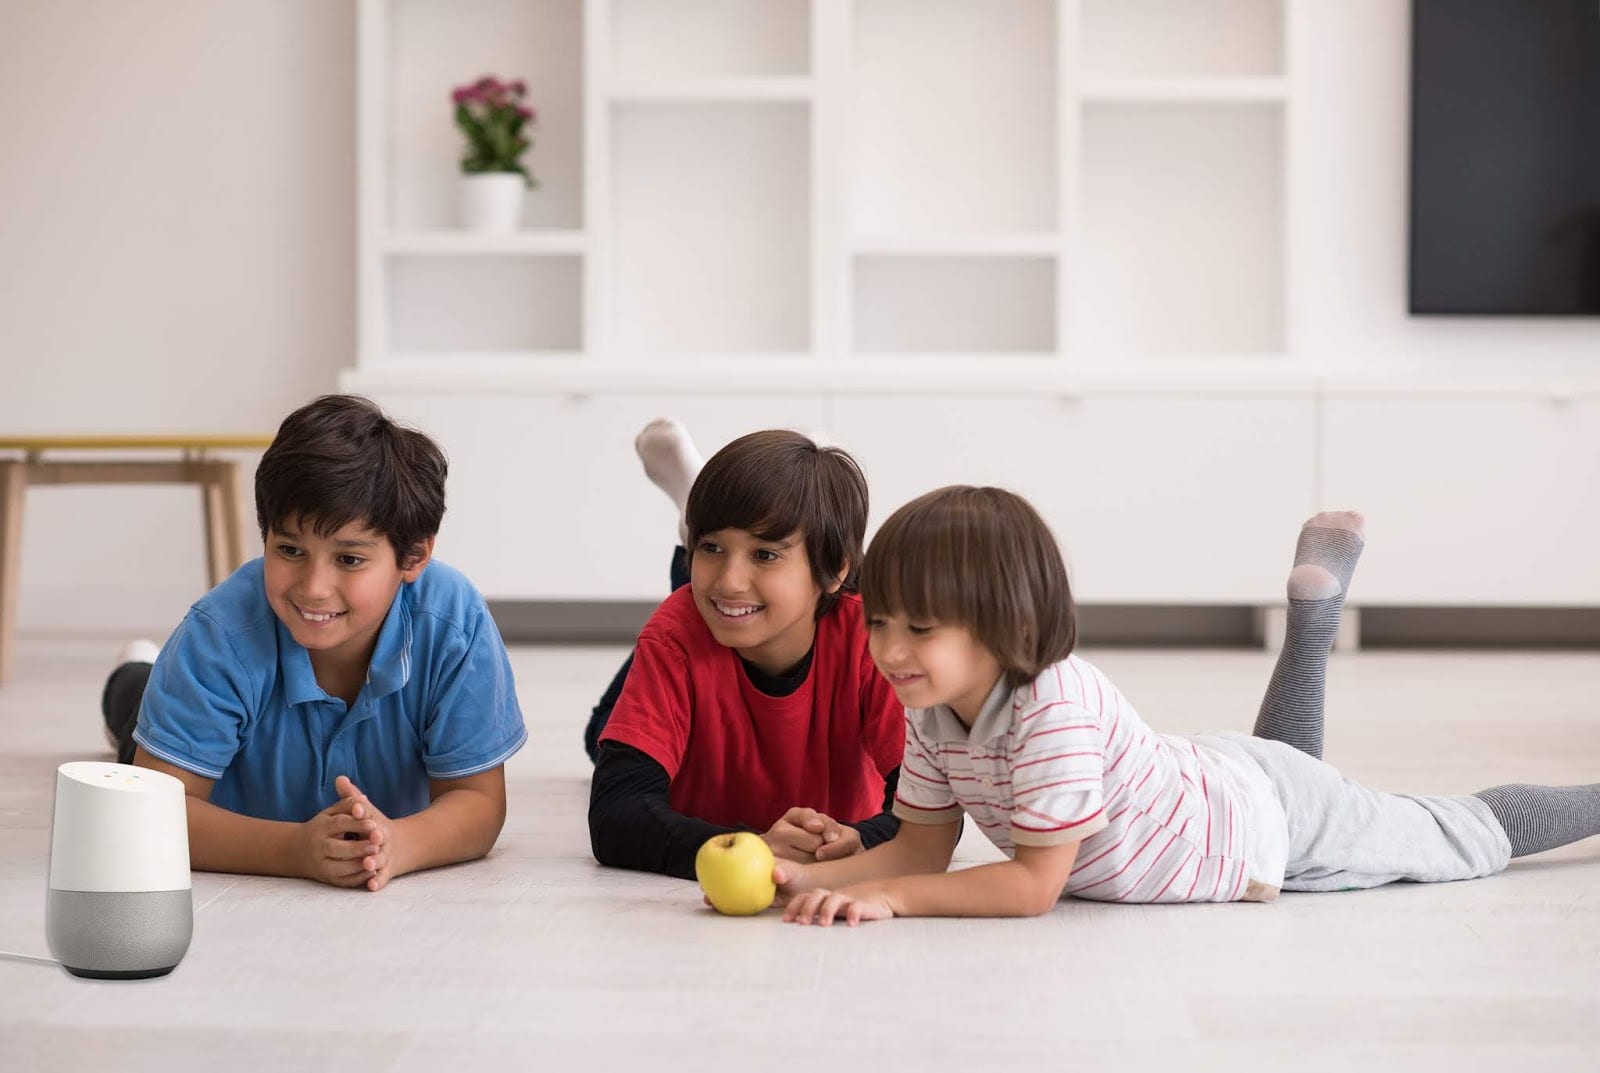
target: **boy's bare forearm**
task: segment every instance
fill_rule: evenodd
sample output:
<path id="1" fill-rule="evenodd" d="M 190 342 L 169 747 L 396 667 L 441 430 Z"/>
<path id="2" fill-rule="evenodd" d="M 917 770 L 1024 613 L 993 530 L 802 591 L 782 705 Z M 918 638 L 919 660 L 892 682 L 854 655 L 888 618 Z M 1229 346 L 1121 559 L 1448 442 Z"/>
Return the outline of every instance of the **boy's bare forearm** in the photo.
<path id="1" fill-rule="evenodd" d="M 393 822 L 399 836 L 397 841 L 400 857 L 398 874 L 478 859 L 488 854 L 497 840 L 505 819 L 504 802 L 478 790 L 462 788 L 447 791 L 436 798 L 422 811 Z"/>
<path id="2" fill-rule="evenodd" d="M 949 866 L 949 857 L 916 849 L 905 836 L 906 825 L 902 824 L 901 834 L 868 850 L 847 857 L 805 866 L 805 885 L 811 888 L 823 887 L 834 889 L 856 884 L 910 875 L 943 872 Z"/>
<path id="3" fill-rule="evenodd" d="M 1026 868 L 1014 861 L 1002 861 L 937 875 L 907 875 L 879 883 L 898 916 L 1021 917 L 1039 915 L 1049 910 L 1059 898 L 1059 890 L 1051 890 Z"/>
<path id="4" fill-rule="evenodd" d="M 306 875 L 300 852 L 300 824 L 243 816 L 191 795 L 186 797 L 190 863 L 194 870 L 299 877 Z"/>

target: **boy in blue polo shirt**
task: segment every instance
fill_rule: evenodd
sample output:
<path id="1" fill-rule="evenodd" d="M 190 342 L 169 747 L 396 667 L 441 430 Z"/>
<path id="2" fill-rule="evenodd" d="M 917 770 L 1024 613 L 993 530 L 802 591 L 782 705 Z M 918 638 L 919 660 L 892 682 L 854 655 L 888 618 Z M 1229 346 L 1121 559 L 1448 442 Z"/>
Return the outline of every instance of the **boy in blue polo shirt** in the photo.
<path id="1" fill-rule="evenodd" d="M 507 653 L 482 597 L 462 574 L 430 558 L 444 507 L 446 460 L 423 433 L 397 426 L 365 398 L 326 395 L 287 417 L 256 471 L 256 507 L 266 550 L 195 604 L 152 664 L 124 663 L 106 684 L 105 717 L 123 760 L 171 774 L 186 784 L 191 862 L 199 870 L 296 876 L 375 891 L 406 872 L 483 857 L 495 843 L 506 815 L 504 763 L 527 740 Z"/>

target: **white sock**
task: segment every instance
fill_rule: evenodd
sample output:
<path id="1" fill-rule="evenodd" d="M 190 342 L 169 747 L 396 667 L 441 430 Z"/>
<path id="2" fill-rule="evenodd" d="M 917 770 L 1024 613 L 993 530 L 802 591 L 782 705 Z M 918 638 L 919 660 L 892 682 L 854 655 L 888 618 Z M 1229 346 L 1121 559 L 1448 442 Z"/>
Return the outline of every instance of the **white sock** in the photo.
<path id="1" fill-rule="evenodd" d="M 683 425 L 674 418 L 661 418 L 648 423 L 635 439 L 635 448 L 647 475 L 673 502 L 679 513 L 679 543 L 687 544 L 687 530 L 684 512 L 690 490 L 704 462 Z"/>
<path id="2" fill-rule="evenodd" d="M 160 652 L 160 647 L 152 641 L 145 639 L 136 639 L 126 644 L 117 656 L 113 669 L 131 662 L 154 663 Z"/>

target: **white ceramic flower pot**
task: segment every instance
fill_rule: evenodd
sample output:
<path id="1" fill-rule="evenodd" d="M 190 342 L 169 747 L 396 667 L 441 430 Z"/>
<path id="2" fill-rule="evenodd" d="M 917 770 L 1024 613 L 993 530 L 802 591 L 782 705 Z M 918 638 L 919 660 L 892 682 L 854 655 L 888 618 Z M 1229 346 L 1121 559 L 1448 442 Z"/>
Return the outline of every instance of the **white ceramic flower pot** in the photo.
<path id="1" fill-rule="evenodd" d="M 486 234 L 507 234 L 516 232 L 520 226 L 526 184 L 522 175 L 515 173 L 488 173 L 460 176 L 459 212 L 462 227 L 470 232 Z"/>

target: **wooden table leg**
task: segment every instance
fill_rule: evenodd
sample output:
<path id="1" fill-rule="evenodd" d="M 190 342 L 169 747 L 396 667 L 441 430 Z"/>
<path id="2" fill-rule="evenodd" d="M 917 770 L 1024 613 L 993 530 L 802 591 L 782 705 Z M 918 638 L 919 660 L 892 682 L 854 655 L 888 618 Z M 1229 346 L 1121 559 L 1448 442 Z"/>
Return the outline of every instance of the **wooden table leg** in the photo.
<path id="1" fill-rule="evenodd" d="M 227 506 L 223 501 L 223 493 L 218 470 L 220 463 L 207 461 L 196 464 L 199 471 L 202 491 L 202 508 L 209 589 L 216 587 L 228 574 L 225 530 Z"/>
<path id="2" fill-rule="evenodd" d="M 23 461 L 0 461 L 0 685 L 4 685 L 10 675 L 15 645 L 15 631 L 20 580 L 20 562 L 23 504 L 27 478 L 27 463 Z"/>
<path id="3" fill-rule="evenodd" d="M 239 463 L 229 460 L 216 462 L 218 468 L 218 484 L 223 523 L 224 545 L 227 557 L 227 573 L 231 574 L 244 564 L 246 558 L 244 535 L 247 526 L 243 505 L 240 500 Z"/>

